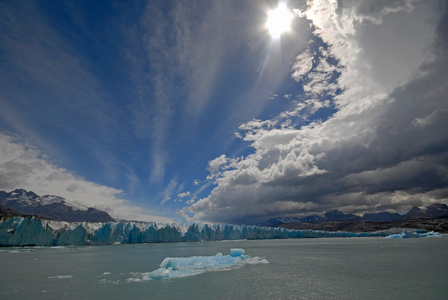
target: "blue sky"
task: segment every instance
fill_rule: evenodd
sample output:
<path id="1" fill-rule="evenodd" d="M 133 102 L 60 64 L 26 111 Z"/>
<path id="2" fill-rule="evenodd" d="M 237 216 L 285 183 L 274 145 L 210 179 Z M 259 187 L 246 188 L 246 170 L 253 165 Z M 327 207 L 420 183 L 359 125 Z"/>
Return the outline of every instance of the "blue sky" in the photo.
<path id="1" fill-rule="evenodd" d="M 442 130 L 447 110 L 446 91 L 446 71 L 438 67 L 445 58 L 443 34 L 446 4 L 436 1 L 362 1 L 315 1 L 288 1 L 287 6 L 294 15 L 291 31 L 274 40 L 265 27 L 268 11 L 278 6 L 276 1 L 141 1 L 127 4 L 120 1 L 17 1 L 0 3 L 0 142 L 2 152 L 0 164 L 0 189 L 9 190 L 20 187 L 42 194 L 56 194 L 75 202 L 96 207 L 126 219 L 253 223 L 274 216 L 300 216 L 337 209 L 358 214 L 384 210 L 403 211 L 413 206 L 447 201 L 446 134 Z"/>

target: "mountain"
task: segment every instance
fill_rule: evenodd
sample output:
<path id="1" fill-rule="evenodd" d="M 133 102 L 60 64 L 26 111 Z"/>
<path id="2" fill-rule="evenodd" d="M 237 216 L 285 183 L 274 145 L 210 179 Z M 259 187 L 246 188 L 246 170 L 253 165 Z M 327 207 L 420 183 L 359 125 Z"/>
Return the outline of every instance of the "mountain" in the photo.
<path id="1" fill-rule="evenodd" d="M 255 224 L 255 225 L 259 226 L 276 227 L 282 224 L 295 223 L 295 222 L 312 223 L 318 222 L 325 221 L 325 219 L 326 218 L 315 215 L 311 216 L 309 216 L 301 218 L 295 217 L 277 217 L 269 219 L 268 221 Z"/>
<path id="2" fill-rule="evenodd" d="M 426 210 L 426 214 L 429 218 L 433 218 L 448 217 L 448 206 L 445 204 L 434 204 L 432 205 L 427 207 Z"/>
<path id="3" fill-rule="evenodd" d="M 103 222 L 116 221 L 107 213 L 98 209 L 84 207 L 70 202 L 61 197 L 51 195 L 39 196 L 32 192 L 21 189 L 17 189 L 9 193 L 4 191 L 0 191 L 0 205 L 6 208 L 20 213 L 24 215 L 34 215 L 59 221 L 78 222 L 82 221 L 89 222 Z"/>
<path id="4" fill-rule="evenodd" d="M 404 219 L 408 220 L 411 219 L 421 219 L 425 218 L 426 215 L 424 211 L 419 208 L 415 206 L 413 206 L 411 210 L 407 213 L 404 215 Z"/>
<path id="5" fill-rule="evenodd" d="M 268 221 L 256 224 L 256 225 L 261 226 L 272 226 L 276 227 L 283 224 L 298 223 L 317 223 L 321 222 L 344 221 L 358 221 L 363 219 L 358 216 L 351 214 L 346 214 L 338 210 L 334 210 L 329 212 L 325 213 L 324 217 L 316 215 L 308 216 L 300 218 L 296 217 L 278 217 L 269 219 Z"/>
<path id="6" fill-rule="evenodd" d="M 337 210 L 335 210 L 325 213 L 324 218 L 325 221 L 357 221 L 362 220 L 362 218 L 358 216 L 351 214 L 346 214 L 342 212 Z"/>
<path id="7" fill-rule="evenodd" d="M 430 219 L 444 217 L 448 217 L 448 206 L 445 204 L 433 204 L 423 209 L 421 209 L 415 206 L 406 214 L 404 215 L 404 219 L 408 220 L 413 219 Z"/>
<path id="8" fill-rule="evenodd" d="M 323 217 L 321 217 L 317 215 L 314 215 L 310 216 L 304 217 L 300 219 L 300 222 L 311 223 L 319 222 L 324 221 L 325 221 L 325 218 Z"/>
<path id="9" fill-rule="evenodd" d="M 362 219 L 368 221 L 380 222 L 393 221 L 399 221 L 403 219 L 404 217 L 398 213 L 382 212 L 378 212 L 380 213 L 366 213 L 364 214 Z"/>
<path id="10" fill-rule="evenodd" d="M 379 222 L 392 222 L 406 220 L 418 220 L 425 219 L 448 218 L 448 206 L 445 204 L 433 204 L 427 207 L 421 208 L 414 206 L 409 212 L 404 215 L 397 213 L 386 212 L 370 213 L 365 213 L 362 217 L 352 214 L 347 214 L 337 210 L 335 210 L 325 213 L 323 217 L 317 215 L 313 215 L 300 218 L 296 217 L 279 217 L 271 218 L 266 222 L 255 224 L 261 226 L 281 226 L 282 224 L 303 223 L 339 222 L 356 222 L 360 221 Z"/>
<path id="11" fill-rule="evenodd" d="M 4 216 L 9 217 L 21 216 L 24 215 L 15 210 L 11 209 L 8 208 L 2 205 L 0 205 L 0 217 Z"/>

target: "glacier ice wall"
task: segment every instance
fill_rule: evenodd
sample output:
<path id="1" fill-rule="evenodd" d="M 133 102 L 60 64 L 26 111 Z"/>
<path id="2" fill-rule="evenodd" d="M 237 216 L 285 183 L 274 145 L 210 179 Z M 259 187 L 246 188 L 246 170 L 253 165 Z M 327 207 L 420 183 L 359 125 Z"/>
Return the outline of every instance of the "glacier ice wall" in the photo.
<path id="1" fill-rule="evenodd" d="M 32 217 L 13 217 L 0 220 L 0 246 L 26 246 L 30 245 L 43 246 L 85 245 L 106 244 L 124 244 L 145 243 L 178 242 L 213 241 L 246 239 L 250 240 L 257 239 L 317 238 L 328 237 L 353 237 L 376 236 L 386 236 L 391 233 L 380 232 L 360 233 L 301 230 L 292 230 L 283 228 L 263 227 L 248 225 L 205 225 L 193 224 L 189 226 L 182 224 L 170 224 L 127 222 L 115 222 L 99 223 L 54 221 Z"/>

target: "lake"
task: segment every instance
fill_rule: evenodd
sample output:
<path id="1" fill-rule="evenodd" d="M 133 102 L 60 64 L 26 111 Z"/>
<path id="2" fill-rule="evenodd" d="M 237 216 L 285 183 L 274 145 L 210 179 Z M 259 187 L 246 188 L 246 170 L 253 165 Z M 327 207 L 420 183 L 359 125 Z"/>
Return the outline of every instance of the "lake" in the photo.
<path id="1" fill-rule="evenodd" d="M 14 248 L 0 248 L 0 299 L 448 299 L 448 235 L 438 238 L 400 239 L 370 238 L 335 238 L 268 240 L 250 240 L 186 243 L 172 243 L 68 247 Z M 157 269 L 165 257 L 209 256 L 221 252 L 226 256 L 232 248 L 243 248 L 248 256 L 266 258 L 268 264 L 251 264 L 229 270 L 211 271 L 188 277 L 154 280 L 142 280 L 144 274 Z"/>

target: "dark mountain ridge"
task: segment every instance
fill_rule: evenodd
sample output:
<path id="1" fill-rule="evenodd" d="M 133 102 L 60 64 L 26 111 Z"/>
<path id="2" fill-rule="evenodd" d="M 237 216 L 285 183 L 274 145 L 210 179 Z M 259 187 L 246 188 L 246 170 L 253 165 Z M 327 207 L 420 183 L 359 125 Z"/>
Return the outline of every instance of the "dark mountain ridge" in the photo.
<path id="1" fill-rule="evenodd" d="M 439 218 L 448 218 L 448 207 L 446 204 L 436 203 L 422 209 L 418 207 L 414 206 L 410 211 L 403 215 L 396 213 L 387 212 L 369 213 L 365 213 L 362 217 L 353 214 L 349 214 L 336 210 L 325 213 L 323 217 L 316 215 L 308 216 L 300 218 L 296 217 L 278 217 L 269 219 L 268 221 L 256 225 L 271 226 L 279 226 L 283 224 L 296 223 L 311 223 L 334 222 L 355 222 L 359 221 L 382 222 L 391 222 L 409 220 L 427 220 Z"/>
<path id="2" fill-rule="evenodd" d="M 84 207 L 70 202 L 61 197 L 50 195 L 38 196 L 33 192 L 22 189 L 17 189 L 11 192 L 0 191 L 0 206 L 1 204 L 0 216 L 33 215 L 60 221 L 75 222 L 105 222 L 116 221 L 108 213 L 97 209 Z"/>

